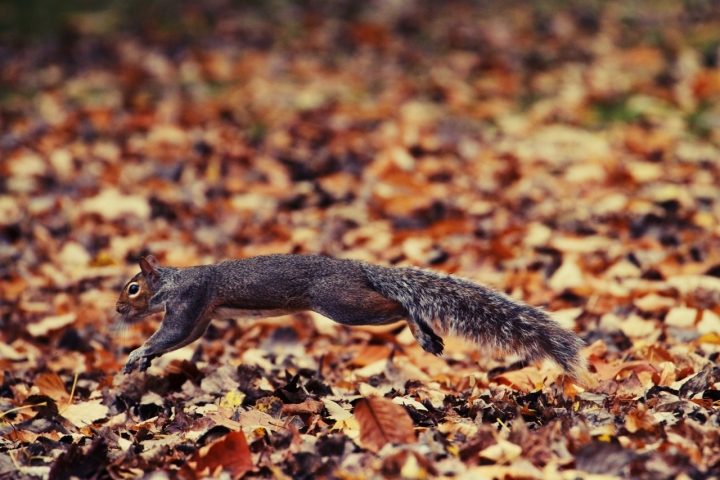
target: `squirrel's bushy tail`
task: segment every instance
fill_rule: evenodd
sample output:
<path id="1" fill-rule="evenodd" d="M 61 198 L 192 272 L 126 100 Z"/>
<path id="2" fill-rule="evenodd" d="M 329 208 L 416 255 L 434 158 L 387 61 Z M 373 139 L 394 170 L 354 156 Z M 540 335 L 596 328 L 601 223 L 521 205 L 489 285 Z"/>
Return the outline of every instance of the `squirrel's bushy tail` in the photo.
<path id="1" fill-rule="evenodd" d="M 562 327 L 543 311 L 513 299 L 503 293 L 461 278 L 413 268 L 388 268 L 364 263 L 362 268 L 374 288 L 384 296 L 402 304 L 419 328 L 425 331 L 432 330 L 436 323 L 442 331 L 472 340 L 478 344 L 500 354 L 513 353 L 523 354 L 528 361 L 536 361 L 548 358 L 559 364 L 571 376 L 585 386 L 597 383 L 587 369 L 586 362 L 579 353 L 584 344 L 578 336 Z"/>

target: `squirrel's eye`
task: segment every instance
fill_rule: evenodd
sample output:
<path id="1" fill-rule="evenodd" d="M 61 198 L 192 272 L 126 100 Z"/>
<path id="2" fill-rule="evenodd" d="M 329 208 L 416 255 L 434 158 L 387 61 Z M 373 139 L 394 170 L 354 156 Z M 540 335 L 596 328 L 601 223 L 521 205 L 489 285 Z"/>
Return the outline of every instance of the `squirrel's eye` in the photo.
<path id="1" fill-rule="evenodd" d="M 128 289 L 128 293 L 131 295 L 135 295 L 139 293 L 140 289 L 139 285 L 135 283 L 134 283 L 130 285 Z"/>

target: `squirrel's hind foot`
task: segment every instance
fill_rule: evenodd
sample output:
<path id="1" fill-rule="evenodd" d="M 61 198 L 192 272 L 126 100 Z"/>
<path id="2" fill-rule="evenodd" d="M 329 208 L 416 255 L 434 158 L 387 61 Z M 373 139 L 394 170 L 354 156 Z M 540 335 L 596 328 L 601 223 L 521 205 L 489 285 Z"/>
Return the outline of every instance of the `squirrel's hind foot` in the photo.
<path id="1" fill-rule="evenodd" d="M 413 335 L 424 350 L 437 356 L 442 355 L 444 348 L 444 340 L 438 335 L 429 327 L 423 324 L 419 325 L 414 322 L 408 322 L 409 327 Z"/>

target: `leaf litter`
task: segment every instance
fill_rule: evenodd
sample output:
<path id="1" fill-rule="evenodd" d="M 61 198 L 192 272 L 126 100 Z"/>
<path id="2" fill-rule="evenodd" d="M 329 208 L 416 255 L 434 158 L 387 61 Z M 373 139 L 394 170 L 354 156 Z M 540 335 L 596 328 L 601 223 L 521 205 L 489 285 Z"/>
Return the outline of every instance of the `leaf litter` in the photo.
<path id="1" fill-rule="evenodd" d="M 0 116 L 0 478 L 284 478 L 711 479 L 720 473 L 720 228 L 719 19 L 704 2 L 574 3 L 553 5 L 376 2 L 343 11 L 343 2 L 273 4 L 273 12 L 264 7 L 215 2 L 157 11 L 124 24 L 122 11 L 77 12 L 64 28 L 69 34 L 29 44 L 3 32 Z M 147 373 L 120 374 L 125 357 L 157 328 L 159 317 L 113 329 L 113 303 L 142 256 L 151 253 L 168 265 L 185 266 L 268 253 L 324 254 L 398 266 L 413 265 L 472 278 L 546 309 L 582 336 L 597 386 L 587 390 L 571 384 L 554 365 L 488 356 L 461 340 L 447 337 L 444 357 L 427 355 L 402 325 L 347 328 L 311 313 L 250 322 L 216 321 L 202 340 L 155 361 Z"/>

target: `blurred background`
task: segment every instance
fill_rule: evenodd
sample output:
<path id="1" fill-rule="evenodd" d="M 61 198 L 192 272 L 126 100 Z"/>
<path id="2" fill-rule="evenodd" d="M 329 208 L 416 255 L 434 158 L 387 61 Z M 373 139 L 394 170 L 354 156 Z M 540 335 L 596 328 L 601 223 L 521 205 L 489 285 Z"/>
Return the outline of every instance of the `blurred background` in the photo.
<path id="1" fill-rule="evenodd" d="M 382 0 L 159 1 L 0 0 L 0 413 L 0 442 L 0 473 L 25 478 L 30 467 L 53 478 L 70 478 L 73 468 L 116 469 L 113 478 L 127 478 L 182 464 L 214 435 L 199 436 L 216 404 L 285 415 L 283 387 L 342 402 L 329 417 L 322 404 L 304 419 L 287 414 L 281 422 L 308 434 L 289 437 L 254 429 L 250 439 L 264 476 L 278 478 L 277 465 L 295 479 L 340 465 L 360 478 L 383 459 L 352 444 L 360 431 L 342 423 L 359 392 L 406 396 L 424 449 L 411 456 L 412 478 L 427 478 L 441 459 L 450 477 L 476 464 L 520 469 L 470 473 L 465 478 L 542 478 L 579 477 L 567 468 L 637 478 L 703 478 L 717 469 L 720 329 L 720 2 L 715 0 L 580 1 Z M 156 330 L 159 318 L 148 318 L 112 341 L 113 302 L 143 255 L 154 254 L 162 264 L 181 267 L 269 253 L 321 254 L 398 266 L 420 266 L 479 280 L 546 310 L 581 335 L 600 386 L 581 394 L 548 368 L 480 354 L 474 346 L 448 335 L 443 358 L 425 353 L 402 324 L 371 329 L 341 327 L 310 313 L 254 322 L 216 321 L 202 340 L 158 360 L 146 376 L 116 376 L 128 354 Z M 406 460 L 389 456 L 382 468 L 398 472 Z"/>
<path id="2" fill-rule="evenodd" d="M 7 341 L 24 336 L 24 324 L 46 316 L 74 313 L 77 302 L 85 306 L 77 327 L 107 318 L 94 307 L 98 290 L 112 297 L 143 255 L 152 253 L 167 265 L 183 266 L 267 253 L 316 253 L 398 265 L 430 267 L 482 280 L 527 300 L 554 309 L 572 309 L 582 329 L 597 323 L 601 315 L 616 308 L 632 309 L 633 287 L 622 283 L 627 278 L 652 282 L 687 273 L 718 273 L 718 183 L 720 2 L 698 0 L 637 2 L 347 1 L 189 2 L 43 1 L 0 1 L 0 270 L 3 326 Z M 648 315 L 663 317 L 668 305 Z"/>

